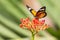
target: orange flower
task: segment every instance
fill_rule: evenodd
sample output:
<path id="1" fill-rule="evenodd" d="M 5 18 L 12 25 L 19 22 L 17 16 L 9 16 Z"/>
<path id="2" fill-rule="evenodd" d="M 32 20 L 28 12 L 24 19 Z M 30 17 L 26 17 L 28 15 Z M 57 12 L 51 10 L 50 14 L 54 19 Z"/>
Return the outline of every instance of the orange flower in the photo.
<path id="1" fill-rule="evenodd" d="M 27 19 L 23 19 L 19 20 L 22 22 L 20 25 L 21 28 L 27 28 L 28 30 L 38 32 L 40 30 L 45 30 L 45 29 L 49 27 L 47 26 L 49 25 L 45 24 L 45 20 L 39 20 L 35 18 L 31 21 L 30 22 L 29 18 L 25 18 Z"/>

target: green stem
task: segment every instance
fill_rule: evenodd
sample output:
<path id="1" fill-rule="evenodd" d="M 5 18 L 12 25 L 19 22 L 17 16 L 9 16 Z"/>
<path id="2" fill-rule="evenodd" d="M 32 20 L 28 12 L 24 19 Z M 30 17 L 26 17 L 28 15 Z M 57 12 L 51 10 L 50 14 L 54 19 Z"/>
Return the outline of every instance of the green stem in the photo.
<path id="1" fill-rule="evenodd" d="M 34 36 L 35 36 L 32 31 L 32 40 L 34 40 Z"/>

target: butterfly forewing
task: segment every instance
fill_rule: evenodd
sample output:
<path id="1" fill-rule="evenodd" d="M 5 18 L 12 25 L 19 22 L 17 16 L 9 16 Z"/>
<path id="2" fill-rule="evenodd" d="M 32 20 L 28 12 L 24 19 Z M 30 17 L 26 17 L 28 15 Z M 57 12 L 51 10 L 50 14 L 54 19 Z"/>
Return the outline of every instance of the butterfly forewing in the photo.
<path id="1" fill-rule="evenodd" d="M 46 11 L 46 7 L 44 6 L 40 8 L 40 11 Z"/>
<path id="2" fill-rule="evenodd" d="M 26 5 L 28 9 L 33 15 L 33 16 L 37 16 L 36 15 L 37 12 L 33 9 Z"/>

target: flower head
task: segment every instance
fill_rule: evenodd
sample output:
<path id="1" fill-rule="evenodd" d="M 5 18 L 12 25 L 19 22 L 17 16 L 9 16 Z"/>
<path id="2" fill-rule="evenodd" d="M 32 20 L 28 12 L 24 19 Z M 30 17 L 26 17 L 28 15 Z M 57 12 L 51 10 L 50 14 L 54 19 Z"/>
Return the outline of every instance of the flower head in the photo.
<path id="1" fill-rule="evenodd" d="M 40 30 L 45 30 L 45 29 L 49 27 L 47 26 L 49 25 L 45 24 L 45 20 L 39 20 L 35 18 L 31 21 L 30 22 L 29 18 L 25 18 L 27 19 L 23 19 L 19 20 L 22 22 L 20 25 L 21 28 L 26 28 L 31 31 L 34 32 L 38 32 Z"/>

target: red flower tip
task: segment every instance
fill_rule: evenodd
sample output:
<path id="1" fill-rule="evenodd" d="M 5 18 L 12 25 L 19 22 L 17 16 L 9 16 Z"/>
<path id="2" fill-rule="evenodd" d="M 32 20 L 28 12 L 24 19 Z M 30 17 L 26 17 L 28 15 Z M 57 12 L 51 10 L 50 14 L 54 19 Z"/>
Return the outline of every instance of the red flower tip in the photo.
<path id="1" fill-rule="evenodd" d="M 21 23 L 20 25 L 21 29 L 23 26 Z"/>

